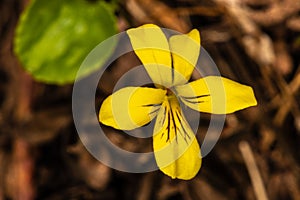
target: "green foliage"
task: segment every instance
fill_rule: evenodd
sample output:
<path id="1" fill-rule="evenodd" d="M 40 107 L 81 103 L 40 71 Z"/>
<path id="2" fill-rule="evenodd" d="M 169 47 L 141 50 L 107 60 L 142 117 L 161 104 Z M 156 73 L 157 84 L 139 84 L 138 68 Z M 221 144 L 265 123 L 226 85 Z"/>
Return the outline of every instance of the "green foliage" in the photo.
<path id="1" fill-rule="evenodd" d="M 113 14 L 113 10 L 111 6 L 105 2 L 99 1 L 90 2 L 85 0 L 32 0 L 30 4 L 21 16 L 17 29 L 15 37 L 15 51 L 26 70 L 37 80 L 48 83 L 60 84 L 71 83 L 74 81 L 77 71 L 87 54 L 98 44 L 107 38 L 113 35 L 117 32 L 116 23 L 116 19 Z M 80 75 L 85 76 L 103 65 L 108 57 L 112 54 L 115 46 L 113 45 L 104 52 L 104 55 L 99 56 L 96 64 L 91 65 L 90 68 Z"/>

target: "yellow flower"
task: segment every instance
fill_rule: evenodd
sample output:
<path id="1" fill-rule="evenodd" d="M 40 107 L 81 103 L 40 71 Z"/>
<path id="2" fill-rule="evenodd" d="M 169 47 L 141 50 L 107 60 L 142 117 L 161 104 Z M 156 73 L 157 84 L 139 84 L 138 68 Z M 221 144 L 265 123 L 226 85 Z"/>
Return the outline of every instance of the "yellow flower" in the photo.
<path id="1" fill-rule="evenodd" d="M 152 24 L 148 24 L 127 31 L 130 40 L 135 53 L 141 61 L 156 87 L 157 88 L 141 87 L 126 87 L 117 91 L 105 99 L 100 109 L 99 116 L 100 123 L 122 130 L 131 130 L 145 125 L 156 117 L 156 120 L 153 133 L 153 148 L 156 161 L 158 166 L 162 172 L 171 177 L 188 180 L 194 177 L 198 172 L 201 166 L 201 155 L 200 148 L 195 136 L 183 114 L 179 102 L 182 102 L 189 107 L 197 111 L 218 114 L 225 114 L 234 112 L 257 104 L 252 88 L 219 76 L 208 76 L 189 83 L 189 80 L 194 69 L 200 53 L 200 37 L 199 32 L 195 29 L 185 35 L 173 35 L 168 39 L 158 26 Z"/>

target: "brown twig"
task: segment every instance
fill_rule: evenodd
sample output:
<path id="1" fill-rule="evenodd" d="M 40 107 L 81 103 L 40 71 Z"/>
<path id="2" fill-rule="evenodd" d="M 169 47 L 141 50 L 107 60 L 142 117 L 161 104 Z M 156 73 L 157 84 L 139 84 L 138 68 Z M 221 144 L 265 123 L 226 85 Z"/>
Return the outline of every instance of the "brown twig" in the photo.
<path id="1" fill-rule="evenodd" d="M 299 106 L 293 94 L 285 80 L 283 79 L 284 78 L 274 71 L 278 86 L 279 86 L 281 92 L 281 96 L 285 97 L 284 98 L 284 102 L 286 103 L 282 103 L 280 104 L 280 108 L 275 116 L 274 121 L 274 123 L 279 125 L 280 126 L 281 126 L 285 119 L 288 112 L 289 110 L 296 117 L 298 117 L 300 112 L 299 111 Z M 299 84 L 299 79 L 298 81 L 297 75 L 294 83 Z M 283 101 L 283 99 L 280 100 Z"/>
<path id="2" fill-rule="evenodd" d="M 269 26 L 279 24 L 281 23 L 289 17 L 299 12 L 300 8 L 300 1 L 290 0 L 283 0 L 281 1 L 273 1 L 276 2 L 272 4 L 267 10 L 263 11 L 257 11 L 246 9 L 245 10 L 245 11 L 250 18 L 256 23 L 263 26 Z"/>
<path id="3" fill-rule="evenodd" d="M 215 17 L 221 15 L 223 11 L 219 8 L 218 7 L 212 8 L 201 6 L 195 6 L 191 7 L 186 7 L 176 8 L 174 9 L 178 14 L 183 16 L 186 15 L 188 16 L 193 15 L 200 15 L 210 17 Z"/>
<path id="4" fill-rule="evenodd" d="M 139 200 L 149 200 L 151 197 L 151 192 L 153 188 L 152 188 L 153 186 L 154 174 L 152 171 L 151 173 L 147 173 L 143 178 L 139 191 L 139 192 L 136 199 Z"/>
<path id="5" fill-rule="evenodd" d="M 257 166 L 256 163 L 253 153 L 250 146 L 246 141 L 242 141 L 239 145 L 239 148 L 241 152 L 243 157 L 250 176 L 251 180 L 254 190 L 257 200 L 268 200 L 268 199 L 264 185 Z"/>
<path id="6" fill-rule="evenodd" d="M 133 16 L 138 16 L 140 20 L 139 24 L 140 23 L 151 23 L 155 22 L 163 26 L 164 27 L 184 33 L 188 32 L 190 29 L 190 27 L 185 20 L 184 20 L 179 16 L 177 12 L 172 9 L 162 2 L 155 0 L 130 0 L 130 5 L 127 6 L 129 10 Z M 132 7 L 133 6 L 139 9 L 132 9 L 131 10 L 130 6 Z M 167 15 L 165 14 L 168 13 Z"/>
<path id="7" fill-rule="evenodd" d="M 20 138 L 17 138 L 14 143 L 13 148 L 13 152 L 11 166 L 9 170 L 7 177 L 6 175 L 7 192 L 12 199 L 19 200 L 33 200 L 35 196 L 35 190 L 33 186 L 33 176 L 34 164 L 33 157 L 30 151 L 30 147 L 28 143 L 24 140 Z"/>

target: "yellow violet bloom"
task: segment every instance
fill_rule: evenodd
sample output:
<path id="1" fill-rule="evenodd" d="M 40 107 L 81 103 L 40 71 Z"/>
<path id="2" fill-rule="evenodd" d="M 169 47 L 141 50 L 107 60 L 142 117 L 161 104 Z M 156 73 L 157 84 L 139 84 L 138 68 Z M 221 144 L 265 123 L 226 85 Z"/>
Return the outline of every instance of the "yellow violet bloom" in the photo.
<path id="1" fill-rule="evenodd" d="M 158 26 L 151 24 L 147 24 L 140 27 L 127 30 L 128 35 L 135 53 L 141 61 L 146 70 L 156 87 L 157 88 L 141 87 L 125 87 L 115 92 L 104 100 L 99 113 L 99 121 L 104 124 L 122 130 L 131 130 L 145 125 L 156 117 L 156 120 L 153 133 L 153 148 L 156 161 L 158 166 L 162 172 L 171 177 L 187 180 L 193 178 L 198 172 L 201 166 L 201 155 L 200 148 L 195 136 L 183 114 L 179 102 L 182 102 L 189 107 L 200 112 L 204 112 L 216 114 L 228 114 L 257 104 L 252 88 L 219 76 L 208 76 L 189 83 L 190 78 L 194 69 L 200 53 L 200 36 L 198 30 L 195 29 L 187 34 L 179 35 L 174 35 L 168 38 Z"/>

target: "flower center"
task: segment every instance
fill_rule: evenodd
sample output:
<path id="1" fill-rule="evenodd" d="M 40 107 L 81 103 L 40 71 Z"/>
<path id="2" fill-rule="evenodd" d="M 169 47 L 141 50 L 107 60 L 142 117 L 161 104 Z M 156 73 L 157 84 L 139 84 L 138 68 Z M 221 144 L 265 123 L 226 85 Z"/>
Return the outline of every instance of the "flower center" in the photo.
<path id="1" fill-rule="evenodd" d="M 166 94 L 169 100 L 170 100 L 177 97 L 176 96 L 175 94 L 171 89 L 167 88 L 167 94 Z"/>
<path id="2" fill-rule="evenodd" d="M 167 96 L 171 96 L 174 95 L 173 91 L 171 89 L 167 88 Z"/>
<path id="3" fill-rule="evenodd" d="M 178 104 L 178 100 L 176 94 L 171 89 L 167 88 L 166 100 L 167 100 L 170 105 L 170 106 L 174 106 Z"/>

